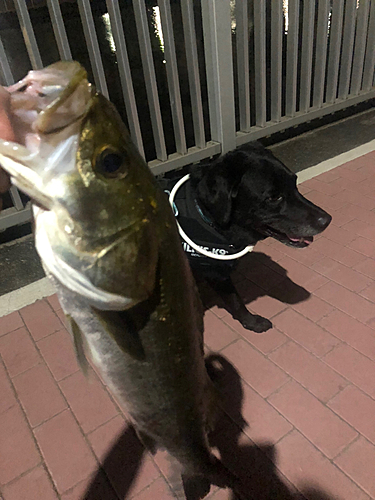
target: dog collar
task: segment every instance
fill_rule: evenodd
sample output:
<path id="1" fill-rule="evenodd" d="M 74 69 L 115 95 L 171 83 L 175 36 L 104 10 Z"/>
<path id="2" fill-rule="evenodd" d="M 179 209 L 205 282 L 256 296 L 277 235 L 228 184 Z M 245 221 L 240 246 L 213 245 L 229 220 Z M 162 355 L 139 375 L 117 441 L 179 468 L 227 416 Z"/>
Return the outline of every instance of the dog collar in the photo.
<path id="1" fill-rule="evenodd" d="M 184 241 L 188 244 L 197 252 L 210 258 L 217 260 L 232 260 L 237 259 L 245 255 L 249 252 L 253 251 L 254 246 L 253 245 L 245 247 L 244 249 L 234 254 L 220 255 L 222 254 L 215 254 L 208 250 L 202 248 L 194 242 L 189 238 L 181 227 L 176 217 L 176 221 L 180 235 Z M 184 183 L 190 178 L 190 174 L 187 174 L 178 181 L 170 192 L 169 199 L 170 204 L 173 211 L 175 206 L 174 199 L 177 192 L 180 187 Z M 196 206 L 200 215 L 204 215 L 203 214 L 196 202 Z M 211 225 L 213 223 L 207 222 Z"/>

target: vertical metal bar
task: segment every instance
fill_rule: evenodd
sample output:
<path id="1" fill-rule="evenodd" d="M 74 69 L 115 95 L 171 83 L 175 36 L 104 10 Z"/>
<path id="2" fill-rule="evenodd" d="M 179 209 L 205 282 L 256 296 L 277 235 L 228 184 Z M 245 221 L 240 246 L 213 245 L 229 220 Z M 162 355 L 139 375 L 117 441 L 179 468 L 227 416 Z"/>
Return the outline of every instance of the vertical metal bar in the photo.
<path id="1" fill-rule="evenodd" d="M 60 57 L 63 60 L 72 60 L 72 57 L 68 40 L 61 12 L 60 6 L 58 0 L 47 0 L 47 5 L 51 19 L 55 37 Z"/>
<path id="2" fill-rule="evenodd" d="M 364 62 L 369 15 L 370 0 L 360 0 L 358 7 L 354 52 L 352 68 L 352 73 L 350 89 L 350 95 L 355 95 L 359 93 L 361 86 L 364 66 Z"/>
<path id="3" fill-rule="evenodd" d="M 266 34 L 265 5 L 265 0 L 256 0 L 254 3 L 254 52 L 255 82 L 255 96 L 256 126 L 264 127 L 266 123 L 266 42 L 265 38 Z"/>
<path id="4" fill-rule="evenodd" d="M 236 0 L 235 12 L 236 20 L 236 42 L 237 64 L 239 103 L 240 131 L 249 131 L 251 126 L 250 115 L 250 91 L 249 68 L 249 40 L 248 29 L 249 25 L 248 20 L 248 0 Z"/>
<path id="5" fill-rule="evenodd" d="M 301 54 L 301 73 L 300 96 L 300 111 L 307 112 L 310 106 L 311 92 L 312 70 L 313 47 L 314 41 L 314 32 L 315 0 L 305 0 L 303 7 L 302 49 Z"/>
<path id="6" fill-rule="evenodd" d="M 298 52 L 298 39 L 299 17 L 299 0 L 289 0 L 288 5 L 288 17 L 289 21 L 288 25 L 287 42 L 286 80 L 286 116 L 294 116 L 296 111 L 297 89 L 297 74 Z"/>
<path id="7" fill-rule="evenodd" d="M 356 16 L 356 6 L 357 0 L 346 0 L 345 7 L 342 48 L 341 53 L 340 70 L 338 92 L 339 99 L 346 98 L 349 92 L 350 77 L 352 68 L 353 50 L 355 28 Z"/>
<path id="8" fill-rule="evenodd" d="M 3 83 L 7 85 L 12 85 L 10 84 L 14 83 L 14 79 L 12 73 L 6 54 L 4 48 L 1 38 L 0 39 L 0 70 L 2 74 L 3 79 Z"/>
<path id="9" fill-rule="evenodd" d="M 87 47 L 94 77 L 96 87 L 105 97 L 109 97 L 107 85 L 97 37 L 90 4 L 90 0 L 77 0 L 82 24 Z"/>
<path id="10" fill-rule="evenodd" d="M 183 23 L 188 73 L 190 93 L 193 121 L 195 141 L 196 146 L 200 148 L 204 148 L 206 144 L 201 93 L 201 88 L 199 70 L 198 56 L 197 49 L 193 7 L 192 0 L 181 0 L 182 19 Z"/>
<path id="11" fill-rule="evenodd" d="M 116 55 L 126 111 L 128 119 L 130 134 L 141 155 L 145 158 L 143 143 L 136 104 L 131 72 L 125 40 L 119 3 L 117 0 L 107 0 L 106 3 L 110 21 L 111 28 L 116 48 Z"/>
<path id="12" fill-rule="evenodd" d="M 336 99 L 340 56 L 340 52 L 342 36 L 343 15 L 344 9 L 344 0 L 333 0 L 330 33 L 330 40 L 328 60 L 327 78 L 326 101 L 328 103 L 333 103 Z"/>
<path id="13" fill-rule="evenodd" d="M 158 3 L 160 11 L 160 15 L 163 35 L 166 65 L 167 79 L 169 91 L 172 116 L 173 125 L 177 152 L 181 154 L 186 154 L 187 152 L 184 121 L 181 98 L 177 61 L 173 29 L 173 24 L 170 4 L 170 0 L 159 0 Z"/>
<path id="14" fill-rule="evenodd" d="M 327 58 L 328 29 L 329 13 L 329 0 L 320 0 L 318 4 L 318 14 L 316 38 L 315 66 L 315 70 L 313 92 L 313 107 L 321 107 L 323 103 L 325 78 Z"/>
<path id="15" fill-rule="evenodd" d="M 24 206 L 21 199 L 18 189 L 14 186 L 12 186 L 9 191 L 14 207 L 19 211 L 24 209 Z"/>
<path id="16" fill-rule="evenodd" d="M 281 107 L 282 85 L 282 56 L 283 34 L 283 23 L 282 2 L 278 1 L 277 2 L 273 1 L 271 4 L 271 119 L 278 122 L 281 118 Z"/>
<path id="17" fill-rule="evenodd" d="M 147 94 L 155 145 L 156 153 L 159 160 L 163 161 L 167 160 L 167 156 L 164 133 L 160 107 L 156 78 L 147 18 L 147 15 L 144 0 L 133 0 L 133 6 L 139 40 L 143 71 Z"/>
<path id="18" fill-rule="evenodd" d="M 33 69 L 41 69 L 43 65 L 34 33 L 29 14 L 27 8 L 25 0 L 14 0 L 15 7 L 25 43 L 26 47 L 30 60 Z"/>
<path id="19" fill-rule="evenodd" d="M 368 91 L 372 88 L 373 84 L 374 73 L 375 57 L 375 1 L 372 0 L 370 6 L 370 16 L 369 21 L 367 41 L 363 75 L 362 90 L 364 91 Z"/>
<path id="20" fill-rule="evenodd" d="M 202 11 L 205 52 L 211 131 L 211 137 L 213 141 L 219 141 L 222 145 L 222 152 L 228 152 L 236 147 L 235 115 L 233 71 L 231 29 L 231 19 L 230 2 L 226 0 L 204 0 L 201 5 Z"/>

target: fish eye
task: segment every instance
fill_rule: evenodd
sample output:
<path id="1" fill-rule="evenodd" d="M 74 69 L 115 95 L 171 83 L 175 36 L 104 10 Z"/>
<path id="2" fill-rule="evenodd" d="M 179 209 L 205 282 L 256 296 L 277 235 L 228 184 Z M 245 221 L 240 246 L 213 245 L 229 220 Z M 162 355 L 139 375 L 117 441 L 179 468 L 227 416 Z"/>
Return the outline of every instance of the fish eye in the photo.
<path id="1" fill-rule="evenodd" d="M 105 149 L 105 150 L 101 152 L 96 161 L 96 170 L 101 174 L 107 177 L 117 177 L 122 170 L 122 167 L 124 163 L 124 157 L 119 153 L 109 149 Z"/>

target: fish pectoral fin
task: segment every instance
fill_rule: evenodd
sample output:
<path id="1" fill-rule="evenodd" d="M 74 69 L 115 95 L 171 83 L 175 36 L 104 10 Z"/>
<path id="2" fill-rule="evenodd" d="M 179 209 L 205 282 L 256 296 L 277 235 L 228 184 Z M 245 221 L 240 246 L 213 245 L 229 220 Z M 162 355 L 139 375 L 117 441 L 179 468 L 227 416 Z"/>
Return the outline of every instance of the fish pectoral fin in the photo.
<path id="1" fill-rule="evenodd" d="M 88 372 L 89 365 L 85 354 L 84 345 L 84 337 L 78 325 L 71 315 L 65 313 L 67 327 L 70 334 L 72 338 L 77 361 L 81 369 L 85 376 L 87 376 Z"/>
<path id="2" fill-rule="evenodd" d="M 93 312 L 101 324 L 103 328 L 113 339 L 122 351 L 134 358 L 138 360 L 145 360 L 145 353 L 138 331 L 136 324 L 130 312 L 124 311 L 103 311 L 92 308 Z"/>

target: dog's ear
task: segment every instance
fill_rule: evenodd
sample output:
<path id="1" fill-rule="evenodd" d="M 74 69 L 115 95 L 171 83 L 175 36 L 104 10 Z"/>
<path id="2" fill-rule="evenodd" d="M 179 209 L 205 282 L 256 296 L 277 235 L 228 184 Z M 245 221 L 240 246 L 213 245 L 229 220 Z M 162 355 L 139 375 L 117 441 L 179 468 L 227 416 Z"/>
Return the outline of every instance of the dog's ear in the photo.
<path id="1" fill-rule="evenodd" d="M 249 167 L 246 154 L 238 150 L 234 150 L 221 157 L 209 166 L 202 167 L 196 170 L 192 174 L 192 182 L 197 194 L 198 200 L 206 209 L 215 223 L 219 226 L 224 227 L 228 225 L 232 211 L 233 199 L 237 196 L 242 177 Z"/>

